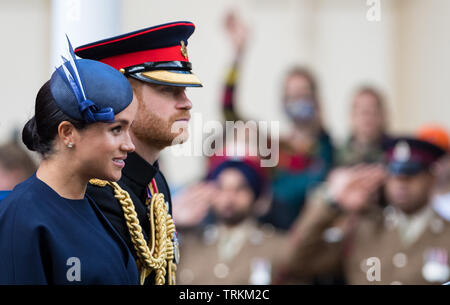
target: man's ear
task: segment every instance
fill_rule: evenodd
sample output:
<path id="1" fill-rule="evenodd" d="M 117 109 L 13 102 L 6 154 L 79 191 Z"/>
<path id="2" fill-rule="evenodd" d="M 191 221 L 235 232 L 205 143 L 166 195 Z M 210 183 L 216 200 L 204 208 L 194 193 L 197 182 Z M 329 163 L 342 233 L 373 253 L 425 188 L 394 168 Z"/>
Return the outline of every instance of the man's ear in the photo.
<path id="1" fill-rule="evenodd" d="M 76 143 L 76 130 L 72 123 L 71 123 L 67 121 L 62 121 L 58 126 L 58 137 L 63 144 L 67 147 L 72 148 Z"/>

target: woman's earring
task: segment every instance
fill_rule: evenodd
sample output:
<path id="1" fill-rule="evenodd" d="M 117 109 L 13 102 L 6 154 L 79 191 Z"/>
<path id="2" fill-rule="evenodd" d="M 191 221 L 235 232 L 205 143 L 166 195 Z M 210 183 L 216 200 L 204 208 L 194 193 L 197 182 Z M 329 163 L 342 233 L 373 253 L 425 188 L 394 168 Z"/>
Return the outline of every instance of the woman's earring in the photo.
<path id="1" fill-rule="evenodd" d="M 74 147 L 73 146 L 73 143 L 71 142 L 70 141 L 67 147 L 70 148 Z"/>

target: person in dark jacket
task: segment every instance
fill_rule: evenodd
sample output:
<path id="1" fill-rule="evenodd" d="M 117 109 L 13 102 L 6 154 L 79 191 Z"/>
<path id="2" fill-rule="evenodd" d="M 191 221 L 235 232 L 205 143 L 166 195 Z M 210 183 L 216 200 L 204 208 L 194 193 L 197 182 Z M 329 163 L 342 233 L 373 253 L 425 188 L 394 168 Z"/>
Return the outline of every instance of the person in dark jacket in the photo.
<path id="1" fill-rule="evenodd" d="M 137 262 L 140 273 L 141 284 L 174 284 L 176 265 L 178 261 L 178 244 L 174 225 L 171 215 L 171 200 L 170 191 L 165 178 L 159 169 L 158 160 L 160 152 L 166 147 L 186 141 L 188 136 L 187 127 L 192 105 L 186 94 L 186 87 L 202 87 L 201 82 L 191 71 L 192 66 L 189 60 L 187 51 L 188 39 L 196 29 L 192 22 L 180 21 L 147 28 L 78 47 L 75 51 L 78 56 L 103 62 L 122 72 L 130 82 L 138 102 L 138 113 L 131 129 L 132 140 L 136 147 L 136 152 L 129 155 L 125 163 L 122 179 L 116 184 L 99 180 L 93 180 L 87 191 L 98 203 L 100 208 L 125 240 Z"/>

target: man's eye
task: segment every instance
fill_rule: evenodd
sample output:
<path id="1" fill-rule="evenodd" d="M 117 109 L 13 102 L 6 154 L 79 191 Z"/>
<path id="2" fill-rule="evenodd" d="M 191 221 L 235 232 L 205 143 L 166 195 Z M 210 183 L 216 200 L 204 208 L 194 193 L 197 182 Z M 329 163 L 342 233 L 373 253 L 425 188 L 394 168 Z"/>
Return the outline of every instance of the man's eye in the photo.
<path id="1" fill-rule="evenodd" d="M 174 91 L 174 89 L 170 87 L 166 87 L 163 89 L 163 93 L 164 92 L 172 94 Z"/>

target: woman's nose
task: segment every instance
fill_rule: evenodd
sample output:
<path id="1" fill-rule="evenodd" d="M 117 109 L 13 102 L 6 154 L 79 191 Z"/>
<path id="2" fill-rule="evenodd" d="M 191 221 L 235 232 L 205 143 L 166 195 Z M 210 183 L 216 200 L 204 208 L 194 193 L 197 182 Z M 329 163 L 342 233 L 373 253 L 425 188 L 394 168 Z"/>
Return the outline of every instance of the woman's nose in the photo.
<path id="1" fill-rule="evenodd" d="M 128 152 L 126 153 L 130 153 L 134 151 L 135 150 L 135 146 L 131 139 L 131 138 L 128 133 L 126 142 L 122 144 L 122 150 Z"/>

